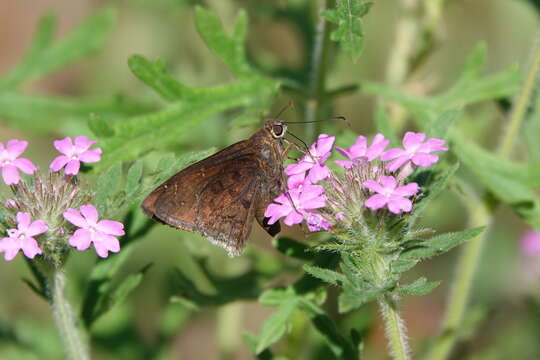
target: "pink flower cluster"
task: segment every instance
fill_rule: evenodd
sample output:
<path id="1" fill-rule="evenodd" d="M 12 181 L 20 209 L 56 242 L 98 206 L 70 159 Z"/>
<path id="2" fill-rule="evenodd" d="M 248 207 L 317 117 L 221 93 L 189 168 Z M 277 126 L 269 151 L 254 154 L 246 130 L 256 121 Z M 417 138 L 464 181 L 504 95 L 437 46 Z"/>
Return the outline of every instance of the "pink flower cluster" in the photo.
<path id="1" fill-rule="evenodd" d="M 97 209 L 91 204 L 80 206 L 80 211 L 72 208 L 66 209 L 62 215 L 66 221 L 78 228 L 69 238 L 69 244 L 79 250 L 87 250 L 92 243 L 98 255 L 104 258 L 108 256 L 108 252 L 118 252 L 120 248 L 119 240 L 115 237 L 124 235 L 123 224 L 117 221 L 105 220 L 99 220 Z M 44 253 L 35 237 L 45 233 L 50 229 L 44 220 L 31 221 L 31 214 L 27 212 L 16 212 L 16 228 L 7 229 L 7 237 L 0 238 L 0 252 L 4 253 L 5 260 L 11 261 L 21 250 L 26 257 L 33 259 L 36 255 Z M 84 136 L 78 136 L 73 140 L 69 137 L 54 141 L 55 148 L 62 154 L 54 159 L 49 167 L 52 172 L 57 172 L 64 168 L 65 175 L 77 175 L 80 169 L 80 163 L 91 163 L 100 161 L 101 155 L 101 148 L 90 149 L 96 142 L 88 139 Z M 18 185 L 21 179 L 18 170 L 30 175 L 36 172 L 37 168 L 30 160 L 20 157 L 27 147 L 29 142 L 14 139 L 8 141 L 6 147 L 0 142 L 0 164 L 3 179 L 6 185 Z M 3 204 L 8 208 L 18 208 L 15 200 L 9 199 Z"/>
<path id="2" fill-rule="evenodd" d="M 373 194 L 363 201 L 362 205 L 374 211 L 386 207 L 390 213 L 397 214 L 413 210 L 412 202 L 409 198 L 417 193 L 419 188 L 417 183 L 404 184 L 404 179 L 412 170 L 413 166 L 426 167 L 436 163 L 440 157 L 432 152 L 449 150 L 444 146 L 444 140 L 433 138 L 424 141 L 427 135 L 423 133 L 406 132 L 402 142 L 404 148 L 393 148 L 386 150 L 389 142 L 382 134 L 376 134 L 369 146 L 367 138 L 359 135 L 356 142 L 347 149 L 335 147 L 338 152 L 348 159 L 335 161 L 347 174 L 362 172 L 359 177 L 349 176 L 348 180 L 363 178 L 360 182 L 361 192 Z M 284 217 L 284 223 L 289 226 L 305 221 L 310 231 L 330 230 L 336 222 L 344 220 L 347 216 L 345 206 L 341 209 L 335 207 L 331 217 L 323 208 L 339 202 L 331 198 L 333 194 L 340 193 L 347 199 L 347 192 L 354 193 L 353 184 L 347 189 L 335 185 L 340 183 L 325 163 L 331 155 L 335 139 L 332 135 L 320 134 L 315 144 L 311 146 L 308 153 L 296 163 L 286 167 L 285 172 L 288 176 L 287 186 L 289 190 L 281 193 L 266 209 L 265 216 L 269 218 L 268 224 L 272 224 Z M 327 189 L 317 182 L 326 180 Z M 395 176 L 391 174 L 401 168 L 401 172 Z"/>

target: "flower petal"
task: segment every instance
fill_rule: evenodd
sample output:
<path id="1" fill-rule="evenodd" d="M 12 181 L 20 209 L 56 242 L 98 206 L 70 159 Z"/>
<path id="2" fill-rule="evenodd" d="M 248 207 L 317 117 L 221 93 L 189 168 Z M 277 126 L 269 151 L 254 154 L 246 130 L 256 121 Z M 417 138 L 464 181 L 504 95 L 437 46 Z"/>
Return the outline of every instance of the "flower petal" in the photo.
<path id="1" fill-rule="evenodd" d="M 49 167 L 53 172 L 57 172 L 58 171 L 67 164 L 70 160 L 67 156 L 63 155 L 60 155 L 53 160 L 49 166 Z"/>
<path id="2" fill-rule="evenodd" d="M 0 252 L 4 252 L 4 258 L 6 261 L 10 261 L 14 259 L 18 253 L 20 249 L 19 244 L 19 240 L 7 237 L 0 240 Z"/>
<path id="3" fill-rule="evenodd" d="M 19 212 L 16 214 L 17 224 L 17 228 L 21 231 L 22 231 L 26 232 L 30 225 L 31 219 L 30 213 L 26 212 Z"/>
<path id="4" fill-rule="evenodd" d="M 28 145 L 28 141 L 23 141 L 16 139 L 12 139 L 7 142 L 6 150 L 8 152 L 12 159 L 14 159 L 21 155 L 26 149 Z"/>
<path id="5" fill-rule="evenodd" d="M 20 180 L 20 176 L 16 167 L 15 166 L 10 164 L 7 164 L 2 167 L 2 176 L 4 181 L 6 185 L 12 185 L 17 184 Z"/>
<path id="6" fill-rule="evenodd" d="M 328 177 L 330 173 L 329 169 L 326 165 L 315 164 L 311 169 L 309 172 L 308 176 L 308 180 L 312 183 L 316 183 Z"/>
<path id="7" fill-rule="evenodd" d="M 373 210 L 377 210 L 385 206 L 386 204 L 388 199 L 383 195 L 379 194 L 375 194 L 368 199 L 364 202 L 364 206 L 365 206 Z"/>
<path id="8" fill-rule="evenodd" d="M 355 164 L 351 161 L 347 160 L 335 160 L 334 162 L 340 166 L 341 167 L 345 169 L 349 169 L 353 167 L 354 165 Z"/>
<path id="9" fill-rule="evenodd" d="M 110 235 L 104 234 L 96 234 L 96 237 L 94 241 L 94 247 L 96 247 L 96 252 L 98 246 L 102 246 L 107 250 L 116 253 L 120 251 L 120 245 L 119 240 L 115 237 Z"/>
<path id="10" fill-rule="evenodd" d="M 367 180 L 362 183 L 363 186 L 372 191 L 379 193 L 383 193 L 384 191 L 384 189 L 377 181 L 373 180 Z"/>
<path id="11" fill-rule="evenodd" d="M 398 214 L 403 210 L 405 212 L 410 212 L 412 209 L 412 202 L 408 199 L 402 197 L 396 196 L 389 198 L 388 205 L 388 207 L 389 211 L 393 213 Z"/>
<path id="12" fill-rule="evenodd" d="M 53 143 L 55 148 L 61 153 L 69 156 L 72 155 L 73 149 L 74 151 L 74 146 L 70 137 L 67 137 L 61 140 L 55 140 Z"/>
<path id="13" fill-rule="evenodd" d="M 37 220 L 33 222 L 32 222 L 26 231 L 26 234 L 31 237 L 34 236 L 41 234 L 47 231 L 48 231 L 48 227 L 46 223 L 42 220 Z"/>
<path id="14" fill-rule="evenodd" d="M 414 182 L 403 186 L 401 186 L 395 189 L 393 193 L 395 195 L 403 197 L 406 196 L 411 196 L 417 193 L 419 188 L 418 184 Z"/>
<path id="15" fill-rule="evenodd" d="M 74 234 L 70 237 L 69 242 L 70 245 L 76 247 L 76 249 L 80 251 L 85 250 L 89 247 L 92 240 L 91 232 L 85 229 L 77 229 Z"/>
<path id="16" fill-rule="evenodd" d="M 22 242 L 22 246 L 21 248 L 25 256 L 31 259 L 32 259 L 38 254 L 42 254 L 43 252 L 35 239 L 29 236 L 24 238 Z"/>
<path id="17" fill-rule="evenodd" d="M 402 156 L 400 157 L 399 157 L 387 164 L 385 168 L 390 171 L 392 172 L 395 171 L 410 160 L 408 156 Z"/>
<path id="18" fill-rule="evenodd" d="M 79 153 L 80 154 L 84 152 L 89 149 L 89 147 L 96 143 L 96 141 L 89 140 L 86 136 L 76 136 L 74 140 L 74 146 L 78 154 Z"/>
<path id="19" fill-rule="evenodd" d="M 64 171 L 66 175 L 75 175 L 79 172 L 80 166 L 80 161 L 78 160 L 70 160 L 67 164 Z"/>
<path id="20" fill-rule="evenodd" d="M 285 217 L 284 222 L 287 226 L 293 226 L 293 225 L 301 223 L 303 220 L 303 216 L 299 213 L 296 211 L 292 211 Z"/>
<path id="21" fill-rule="evenodd" d="M 13 165 L 26 174 L 33 174 L 37 169 L 37 167 L 29 160 L 25 158 L 18 158 L 13 161 Z"/>
<path id="22" fill-rule="evenodd" d="M 367 138 L 363 136 L 358 136 L 356 141 L 348 150 L 351 155 L 352 155 L 352 159 L 366 155 L 367 145 Z"/>
<path id="23" fill-rule="evenodd" d="M 335 140 L 335 136 L 331 136 L 327 134 L 320 134 L 317 140 L 316 145 L 316 155 L 321 157 L 325 155 L 331 151 L 333 144 Z"/>
<path id="24" fill-rule="evenodd" d="M 124 229 L 124 225 L 121 222 L 109 220 L 102 220 L 97 223 L 96 229 L 101 232 L 105 234 L 118 236 L 122 236 L 125 235 Z"/>
<path id="25" fill-rule="evenodd" d="M 79 159 L 84 162 L 89 163 L 99 162 L 101 158 L 101 155 L 102 151 L 99 147 L 94 149 L 88 150 L 79 155 Z"/>
<path id="26" fill-rule="evenodd" d="M 68 208 L 63 214 L 64 219 L 65 219 L 72 224 L 78 227 L 82 228 L 86 228 L 89 226 L 88 223 L 84 217 L 82 217 L 80 213 L 76 209 Z"/>
<path id="27" fill-rule="evenodd" d="M 304 173 L 308 170 L 313 166 L 313 162 L 301 161 L 299 163 L 293 164 L 288 165 L 284 170 L 285 173 L 290 176 L 302 173 Z"/>
<path id="28" fill-rule="evenodd" d="M 391 190 L 393 191 L 396 187 L 397 183 L 396 179 L 392 176 L 381 176 L 380 181 L 381 185 L 386 189 L 384 190 Z"/>
<path id="29" fill-rule="evenodd" d="M 414 164 L 421 167 L 427 167 L 437 162 L 439 158 L 439 156 L 435 154 L 421 153 L 416 153 L 411 159 Z"/>
<path id="30" fill-rule="evenodd" d="M 408 153 L 404 150 L 400 148 L 393 148 L 383 152 L 380 156 L 381 161 L 387 161 L 395 159 L 404 156 L 408 156 Z"/>
<path id="31" fill-rule="evenodd" d="M 86 220 L 88 224 L 96 224 L 99 216 L 97 210 L 93 205 L 89 204 L 88 205 L 84 205 L 80 206 L 80 210 L 82 215 L 83 215 Z"/>
<path id="32" fill-rule="evenodd" d="M 422 133 L 408 132 L 406 132 L 403 138 L 402 143 L 405 149 L 409 150 L 410 149 L 417 147 L 422 143 L 425 138 L 426 134 Z"/>

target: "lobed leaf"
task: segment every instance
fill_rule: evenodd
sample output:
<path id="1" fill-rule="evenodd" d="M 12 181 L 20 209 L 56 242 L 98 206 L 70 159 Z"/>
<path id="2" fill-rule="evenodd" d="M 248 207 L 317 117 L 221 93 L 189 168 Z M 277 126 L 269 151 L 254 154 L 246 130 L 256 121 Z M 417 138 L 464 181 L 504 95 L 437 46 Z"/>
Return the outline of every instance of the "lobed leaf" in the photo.
<path id="1" fill-rule="evenodd" d="M 442 282 L 438 281 L 432 282 L 428 282 L 425 277 L 421 277 L 412 283 L 405 285 L 400 285 L 398 288 L 399 292 L 407 294 L 418 295 L 423 295 L 427 294 L 437 287 Z"/>
<path id="2" fill-rule="evenodd" d="M 297 308 L 300 302 L 300 298 L 294 298 L 292 299 L 281 304 L 281 305 L 265 322 L 262 327 L 258 340 L 259 340 L 255 352 L 258 354 L 262 352 L 271 345 L 283 337 L 289 326 L 290 319 L 293 313 Z"/>
<path id="3" fill-rule="evenodd" d="M 315 277 L 333 285 L 339 285 L 345 281 L 346 279 L 344 275 L 335 271 L 314 266 L 308 265 L 307 264 L 302 267 L 306 272 Z"/>

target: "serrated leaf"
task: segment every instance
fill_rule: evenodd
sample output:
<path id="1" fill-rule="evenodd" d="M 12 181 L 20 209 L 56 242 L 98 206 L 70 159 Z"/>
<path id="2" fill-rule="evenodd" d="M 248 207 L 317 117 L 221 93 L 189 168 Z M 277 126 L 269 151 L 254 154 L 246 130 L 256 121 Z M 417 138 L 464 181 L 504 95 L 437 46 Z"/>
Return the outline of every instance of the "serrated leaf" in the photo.
<path id="1" fill-rule="evenodd" d="M 225 31 L 221 22 L 215 14 L 201 7 L 196 7 L 195 12 L 195 20 L 197 29 L 210 49 L 216 53 L 222 61 L 224 61 L 229 68 L 238 77 L 248 76 L 253 73 L 246 60 L 244 46 L 245 36 L 247 29 L 247 17 L 245 12 L 241 11 L 237 16 L 232 36 L 229 36 Z"/>
<path id="2" fill-rule="evenodd" d="M 158 93 L 166 100 L 172 101 L 184 98 L 194 92 L 175 79 L 166 71 L 165 64 L 161 59 L 153 63 L 139 55 L 132 55 L 128 61 L 128 65 L 133 74 Z"/>
<path id="3" fill-rule="evenodd" d="M 477 236 L 486 229 L 485 225 L 459 232 L 447 233 L 436 236 L 426 241 L 421 245 L 410 248 L 403 251 L 400 256 L 401 259 L 422 259 L 432 257 L 446 252 L 466 241 Z"/>
<path id="4" fill-rule="evenodd" d="M 391 270 L 393 274 L 400 274 L 400 273 L 408 271 L 418 263 L 418 260 L 412 259 L 400 259 L 393 261 L 391 264 Z"/>
<path id="5" fill-rule="evenodd" d="M 103 43 L 115 20 L 115 11 L 110 8 L 98 12 L 94 15 L 87 19 L 70 33 L 61 41 L 55 44 L 51 44 L 51 39 L 55 23 L 55 18 L 50 14 L 45 16 L 39 25 L 37 33 L 27 55 L 23 61 L 0 81 L 0 89 L 13 88 L 27 81 L 36 79 L 61 68 L 75 61 L 92 54 L 102 47 Z"/>
<path id="6" fill-rule="evenodd" d="M 327 20 L 337 25 L 337 27 L 331 34 L 332 40 L 340 42 L 343 49 L 352 60 L 356 61 L 359 57 L 363 49 L 364 36 L 362 26 L 362 17 L 366 15 L 372 3 L 367 3 L 362 0 L 337 0 L 335 9 L 328 10 L 323 13 L 323 17 Z"/>
<path id="7" fill-rule="evenodd" d="M 412 283 L 405 285 L 399 285 L 398 290 L 402 293 L 416 295 L 423 295 L 427 294 L 437 287 L 442 282 L 438 281 L 432 282 L 428 282 L 425 277 L 421 277 Z"/>
<path id="8" fill-rule="evenodd" d="M 101 138 L 105 138 L 113 136 L 115 134 L 113 129 L 103 117 L 92 113 L 88 121 L 88 126 L 94 135 Z"/>
<path id="9" fill-rule="evenodd" d="M 111 166 L 108 170 L 101 174 L 98 179 L 98 183 L 95 198 L 95 205 L 98 209 L 98 213 L 102 214 L 106 213 L 108 199 L 109 201 L 119 189 L 119 185 L 122 179 L 122 163 L 117 163 Z"/>
<path id="10" fill-rule="evenodd" d="M 364 288 L 349 286 L 344 286 L 343 291 L 339 296 L 338 303 L 339 313 L 346 313 L 355 309 L 369 302 L 374 300 L 380 296 L 391 290 L 395 288 L 395 284 L 392 280 L 385 285 L 381 287 L 362 287 Z"/>
<path id="11" fill-rule="evenodd" d="M 270 289 L 263 292 L 260 296 L 258 300 L 261 304 L 268 306 L 278 306 L 284 302 L 291 300 L 293 298 L 297 297 L 292 288 L 289 287 L 284 289 L 276 288 Z"/>
<path id="12" fill-rule="evenodd" d="M 341 285 L 345 280 L 345 276 L 342 274 L 335 271 L 314 266 L 308 265 L 304 265 L 303 268 L 306 272 L 313 276 L 326 282 L 335 285 Z"/>
<path id="13" fill-rule="evenodd" d="M 143 166 L 141 161 L 135 161 L 129 169 L 127 174 L 126 181 L 125 189 L 126 197 L 130 197 L 140 189 L 141 183 L 140 185 L 143 170 Z"/>
<path id="14" fill-rule="evenodd" d="M 262 352 L 271 345 L 281 339 L 289 327 L 289 322 L 292 315 L 299 305 L 299 299 L 295 298 L 282 304 L 264 323 L 258 338 L 259 341 L 255 352 L 258 354 Z"/>

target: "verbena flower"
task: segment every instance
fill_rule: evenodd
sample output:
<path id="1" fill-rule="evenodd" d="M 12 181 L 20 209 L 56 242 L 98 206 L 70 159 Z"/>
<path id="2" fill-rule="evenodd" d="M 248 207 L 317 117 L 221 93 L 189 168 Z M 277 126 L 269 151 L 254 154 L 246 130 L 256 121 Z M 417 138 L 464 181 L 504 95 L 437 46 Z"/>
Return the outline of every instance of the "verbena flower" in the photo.
<path id="1" fill-rule="evenodd" d="M 16 216 L 17 222 L 17 228 L 8 229 L 7 231 L 8 237 L 2 238 L 0 241 L 0 252 L 4 252 L 4 257 L 6 261 L 14 260 L 20 249 L 26 257 L 33 259 L 38 254 L 42 254 L 43 252 L 38 243 L 34 237 L 44 233 L 49 229 L 43 220 L 38 220 L 31 222 L 31 217 L 29 213 L 25 212 L 18 212 Z"/>
<path id="2" fill-rule="evenodd" d="M 269 218 L 268 224 L 273 224 L 282 217 L 285 217 L 284 222 L 286 225 L 290 226 L 301 223 L 309 210 L 317 209 L 325 206 L 326 197 L 323 195 L 324 191 L 324 187 L 320 185 L 305 185 L 301 188 L 290 189 L 288 194 L 282 193 L 275 200 L 274 198 L 275 203 L 270 204 L 267 208 L 264 215 Z"/>
<path id="3" fill-rule="evenodd" d="M 7 146 L 0 142 L 0 168 L 2 168 L 2 176 L 6 185 L 15 185 L 19 183 L 20 179 L 19 170 L 26 174 L 33 174 L 37 169 L 35 165 L 29 160 L 25 158 L 18 158 L 26 149 L 28 145 L 28 142 L 15 139 L 7 141 Z"/>
<path id="4" fill-rule="evenodd" d="M 373 139 L 371 146 L 367 147 L 367 138 L 363 136 L 358 136 L 355 143 L 347 149 L 345 149 L 336 146 L 335 149 L 340 153 L 350 160 L 337 160 L 334 162 L 346 169 L 354 166 L 355 162 L 359 160 L 371 161 L 380 156 L 389 143 L 389 141 L 381 134 L 376 134 Z"/>
<path id="5" fill-rule="evenodd" d="M 90 140 L 84 136 L 77 136 L 73 142 L 71 138 L 67 137 L 61 140 L 54 141 L 55 148 L 62 154 L 54 159 L 49 166 L 52 171 L 56 172 L 65 167 L 65 174 L 70 175 L 76 175 L 79 171 L 81 162 L 92 163 L 100 161 L 101 152 L 101 148 L 88 149 L 97 142 Z"/>
<path id="6" fill-rule="evenodd" d="M 437 162 L 440 156 L 430 153 L 437 151 L 446 151 L 449 149 L 443 146 L 445 141 L 441 139 L 431 138 L 424 142 L 426 134 L 422 133 L 407 132 L 404 136 L 402 143 L 404 148 L 392 148 L 382 153 L 380 157 L 382 161 L 392 161 L 386 165 L 386 169 L 393 172 L 410 161 L 415 165 L 422 167 L 427 167 Z"/>
<path id="7" fill-rule="evenodd" d="M 403 211 L 409 213 L 412 209 L 412 201 L 406 198 L 413 195 L 418 192 L 418 184 L 412 183 L 398 187 L 396 179 L 392 176 L 381 176 L 380 183 L 374 180 L 368 180 L 362 183 L 365 187 L 377 193 L 369 198 L 364 203 L 365 206 L 373 210 L 377 210 L 386 206 L 390 212 L 397 214 Z"/>
<path id="8" fill-rule="evenodd" d="M 540 233 L 536 231 L 532 230 L 527 230 L 522 236 L 520 240 L 520 246 L 522 253 L 526 255 L 531 257 L 540 256 Z"/>
<path id="9" fill-rule="evenodd" d="M 69 244 L 77 248 L 77 250 L 86 250 L 92 242 L 98 256 L 104 258 L 108 257 L 108 251 L 116 253 L 120 251 L 120 245 L 116 236 L 122 236 L 125 234 L 122 223 L 116 221 L 106 220 L 102 220 L 98 221 L 98 213 L 96 208 L 92 205 L 81 205 L 80 212 L 71 208 L 63 213 L 63 217 L 75 226 L 79 227 L 69 239 Z"/>
<path id="10" fill-rule="evenodd" d="M 329 168 L 324 164 L 330 156 L 335 137 L 325 134 L 320 134 L 315 144 L 310 147 L 309 153 L 302 158 L 297 164 L 288 165 L 285 169 L 285 173 L 290 177 L 296 177 L 292 182 L 297 182 L 297 179 L 305 177 L 312 183 L 316 183 L 326 178 L 329 173 Z M 306 177 L 306 172 L 308 172 Z"/>

